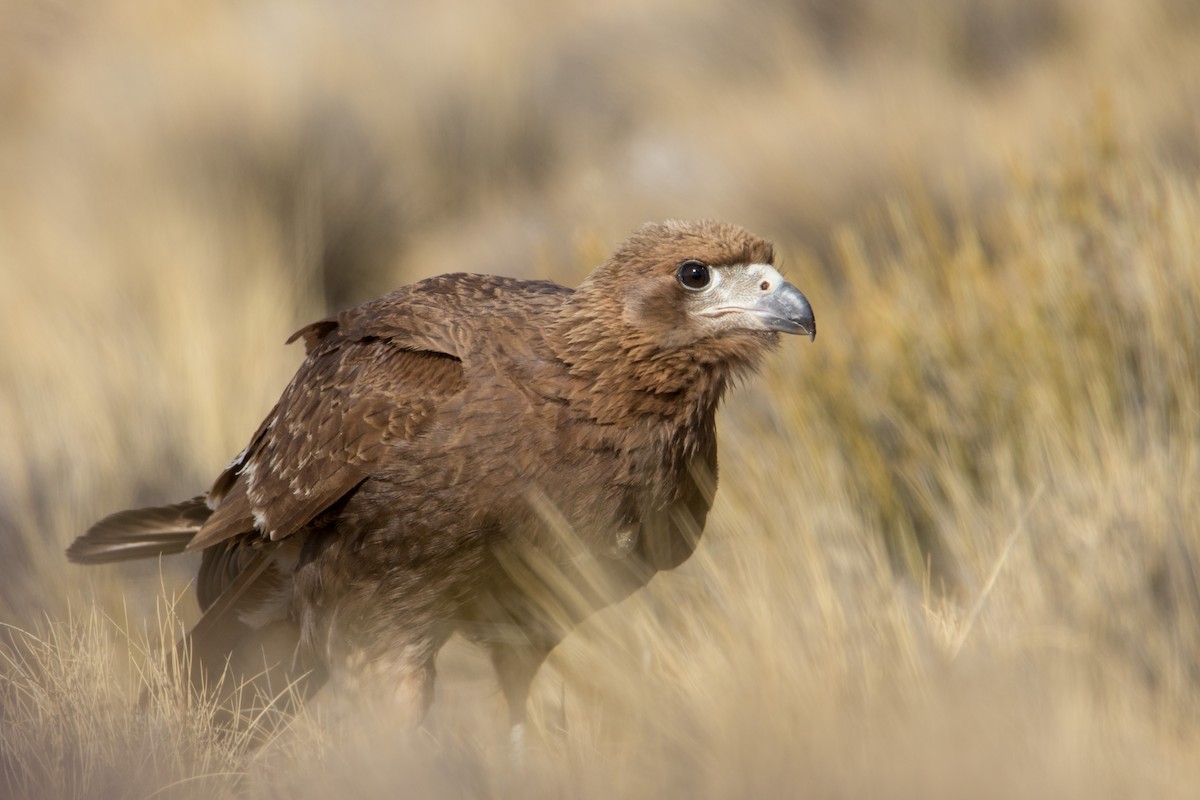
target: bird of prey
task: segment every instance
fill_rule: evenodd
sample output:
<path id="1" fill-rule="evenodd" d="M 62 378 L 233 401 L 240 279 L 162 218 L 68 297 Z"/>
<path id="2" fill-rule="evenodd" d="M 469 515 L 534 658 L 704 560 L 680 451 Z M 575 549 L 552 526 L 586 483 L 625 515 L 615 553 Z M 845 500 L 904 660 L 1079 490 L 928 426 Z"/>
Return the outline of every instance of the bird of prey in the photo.
<path id="1" fill-rule="evenodd" d="M 548 653 L 583 617 L 643 586 L 657 571 L 675 568 L 694 551 L 714 497 L 717 465 L 716 410 L 733 380 L 754 370 L 782 333 L 816 336 L 808 299 L 774 268 L 771 243 L 723 222 L 669 222 L 643 226 L 574 290 L 553 283 L 470 274 L 436 276 L 304 327 L 289 340 L 303 339 L 307 357 L 249 443 L 203 495 L 171 506 L 117 512 L 94 525 L 66 551 L 75 563 L 97 563 L 201 550 L 197 589 L 203 616 L 189 634 L 194 660 L 210 678 L 242 654 L 282 643 L 286 668 L 310 674 L 310 689 L 329 679 L 388 699 L 407 722 L 418 725 L 430 704 L 436 653 L 455 631 L 488 648 L 518 736 L 532 679 Z"/>

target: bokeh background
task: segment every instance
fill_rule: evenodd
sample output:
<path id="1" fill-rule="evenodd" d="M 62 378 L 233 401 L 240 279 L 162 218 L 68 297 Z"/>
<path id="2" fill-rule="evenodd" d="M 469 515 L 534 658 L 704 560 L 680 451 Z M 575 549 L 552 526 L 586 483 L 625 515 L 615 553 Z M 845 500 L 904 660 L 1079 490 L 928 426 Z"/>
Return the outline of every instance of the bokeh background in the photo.
<path id="1" fill-rule="evenodd" d="M 0 0 L 0 795 L 16 797 L 624 796 L 1194 797 L 1200 777 L 1200 7 L 1196 0 L 835 0 L 546 2 L 177 2 Z M 301 324 L 421 277 L 454 270 L 578 281 L 641 222 L 674 217 L 727 219 L 774 240 L 786 275 L 812 299 L 822 333 L 812 346 L 790 340 L 722 411 L 722 483 L 703 546 L 689 563 L 584 626 L 554 654 L 535 685 L 532 749 L 523 768 L 508 759 L 501 702 L 478 655 L 452 642 L 429 726 L 407 733 L 318 706 L 263 744 L 215 733 L 210 712 L 184 701 L 137 710 L 137 695 L 194 611 L 188 562 L 85 569 L 65 563 L 63 547 L 98 516 L 194 495 L 242 448 L 301 358 L 282 341 Z"/>

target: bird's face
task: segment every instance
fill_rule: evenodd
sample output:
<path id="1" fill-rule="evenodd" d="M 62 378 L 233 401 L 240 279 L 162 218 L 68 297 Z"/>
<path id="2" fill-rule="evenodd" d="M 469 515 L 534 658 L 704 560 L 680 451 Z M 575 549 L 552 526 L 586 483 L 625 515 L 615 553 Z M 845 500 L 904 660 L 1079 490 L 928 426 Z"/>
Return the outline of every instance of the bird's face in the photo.
<path id="1" fill-rule="evenodd" d="M 687 259 L 675 270 L 675 277 L 682 290 L 682 302 L 689 326 L 699 333 L 714 336 L 737 330 L 779 332 L 806 335 L 815 339 L 816 326 L 811 307 L 804 295 L 784 278 L 772 265 L 765 263 L 710 265 L 696 259 Z"/>
<path id="2" fill-rule="evenodd" d="M 804 295 L 775 269 L 771 245 L 734 226 L 717 223 L 669 223 L 646 227 L 613 257 L 626 279 L 621 289 L 624 323 L 668 347 L 684 347 L 731 339 L 757 341 L 774 340 L 774 333 L 802 334 L 814 339 L 816 330 L 812 309 Z"/>

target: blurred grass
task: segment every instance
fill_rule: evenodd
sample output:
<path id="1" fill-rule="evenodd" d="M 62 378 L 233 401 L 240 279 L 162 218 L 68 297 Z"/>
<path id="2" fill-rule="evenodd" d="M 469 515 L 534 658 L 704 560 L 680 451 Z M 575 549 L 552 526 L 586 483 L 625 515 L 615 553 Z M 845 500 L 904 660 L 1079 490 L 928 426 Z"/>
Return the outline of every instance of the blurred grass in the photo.
<path id="1" fill-rule="evenodd" d="M 338 793 L 531 796 L 1193 796 L 1197 781 L 1200 639 L 1200 401 L 1200 12 L 1189 2 L 767 2 L 744 8 L 718 2 L 468 4 L 143 4 L 114 0 L 85 6 L 7 0 L 0 5 L 0 537 L 0 745 L 6 792 L 15 797 L 312 797 Z M 210 709 L 184 704 L 134 710 L 141 684 L 165 679 L 161 646 L 196 615 L 190 597 L 166 615 L 155 605 L 190 579 L 188 563 L 85 570 L 65 564 L 61 549 L 92 520 L 117 508 L 190 496 L 242 447 L 300 359 L 282 340 L 303 322 L 426 274 L 467 269 L 576 282 L 639 222 L 673 216 L 730 218 L 774 239 L 789 276 L 813 300 L 822 333 L 811 348 L 789 341 L 722 411 L 722 484 L 704 545 L 691 561 L 571 636 L 537 680 L 532 707 L 537 743 L 524 773 L 506 762 L 500 702 L 479 655 L 457 642 L 444 655 L 438 700 L 426 731 L 406 735 L 326 698 L 263 749 L 213 734 Z"/>

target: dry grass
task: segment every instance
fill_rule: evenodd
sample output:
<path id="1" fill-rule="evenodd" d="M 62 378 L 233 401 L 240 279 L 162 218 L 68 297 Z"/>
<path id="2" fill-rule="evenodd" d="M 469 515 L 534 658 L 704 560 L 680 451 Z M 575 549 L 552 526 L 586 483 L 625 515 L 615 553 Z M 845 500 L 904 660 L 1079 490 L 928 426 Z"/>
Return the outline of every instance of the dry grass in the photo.
<path id="1" fill-rule="evenodd" d="M 910 9 L 883 0 L 772 2 L 733 12 L 723 3 L 524 4 L 456 10 L 361 4 L 352 11 L 285 3 L 63 5 L 7 1 L 0 30 L 0 427 L 0 795 L 22 797 L 594 796 L 1191 797 L 1200 778 L 1200 332 L 1200 17 L 1189 3 L 930 1 Z M 216 710 L 172 690 L 171 642 L 196 613 L 192 599 L 163 603 L 186 589 L 189 563 L 86 570 L 65 565 L 61 548 L 92 519 L 120 507 L 187 497 L 239 450 L 299 360 L 280 342 L 303 321 L 419 276 L 461 268 L 574 281 L 642 219 L 704 215 L 731 219 L 772 237 L 821 321 L 815 346 L 789 342 L 722 412 L 722 485 L 704 545 L 688 564 L 585 625 L 558 650 L 534 687 L 535 745 L 523 772 L 507 762 L 500 700 L 478 655 L 456 642 L 445 655 L 435 712 L 422 732 L 399 732 L 326 696 L 262 747 L 249 735 L 219 736 Z M 137 707 L 146 685 L 158 701 Z"/>

